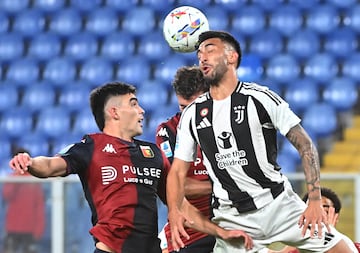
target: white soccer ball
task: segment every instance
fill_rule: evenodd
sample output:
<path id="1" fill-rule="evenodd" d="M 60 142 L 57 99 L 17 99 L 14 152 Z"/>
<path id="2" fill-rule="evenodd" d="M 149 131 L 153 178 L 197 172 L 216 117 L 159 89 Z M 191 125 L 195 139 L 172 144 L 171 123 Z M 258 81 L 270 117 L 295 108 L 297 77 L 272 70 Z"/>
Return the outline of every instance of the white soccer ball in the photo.
<path id="1" fill-rule="evenodd" d="M 192 52 L 196 50 L 195 46 L 198 40 L 199 35 L 203 32 L 209 30 L 209 23 L 207 17 L 201 11 L 196 8 L 189 6 L 182 6 L 174 9 L 168 13 L 164 20 L 163 25 L 163 34 L 165 39 L 169 45 L 172 49 L 178 52 Z"/>

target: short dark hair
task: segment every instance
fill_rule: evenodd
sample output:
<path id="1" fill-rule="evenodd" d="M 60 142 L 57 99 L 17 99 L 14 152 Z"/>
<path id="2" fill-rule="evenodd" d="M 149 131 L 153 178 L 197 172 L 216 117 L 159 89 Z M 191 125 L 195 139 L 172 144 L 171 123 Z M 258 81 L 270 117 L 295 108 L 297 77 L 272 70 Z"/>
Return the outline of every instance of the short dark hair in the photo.
<path id="1" fill-rule="evenodd" d="M 200 34 L 198 40 L 196 47 L 197 50 L 199 46 L 199 45 L 206 40 L 212 38 L 218 38 L 224 42 L 229 43 L 235 49 L 238 54 L 238 59 L 237 66 L 235 67 L 239 67 L 241 62 L 241 58 L 242 56 L 240 44 L 230 33 L 223 31 L 215 31 L 209 30 L 211 31 L 206 31 Z"/>
<path id="2" fill-rule="evenodd" d="M 334 205 L 335 213 L 339 213 L 342 207 L 341 202 L 337 194 L 332 190 L 328 188 L 324 187 L 322 187 L 321 190 L 321 195 L 331 200 Z M 306 193 L 303 198 L 303 200 L 305 203 L 308 199 L 308 193 Z"/>
<path id="3" fill-rule="evenodd" d="M 209 90 L 209 86 L 205 80 L 202 72 L 199 67 L 193 66 L 185 66 L 178 69 L 173 80 L 172 85 L 176 94 L 179 95 L 188 100 L 189 99 L 195 94 L 201 92 L 205 92 Z"/>
<path id="4" fill-rule="evenodd" d="M 99 129 L 102 131 L 104 127 L 105 123 L 105 117 L 104 108 L 106 103 L 111 97 L 120 95 L 131 94 L 136 94 L 136 88 L 132 85 L 120 82 L 114 81 L 116 82 L 110 82 L 103 85 L 92 90 L 90 94 L 90 104 L 93 116 Z"/>

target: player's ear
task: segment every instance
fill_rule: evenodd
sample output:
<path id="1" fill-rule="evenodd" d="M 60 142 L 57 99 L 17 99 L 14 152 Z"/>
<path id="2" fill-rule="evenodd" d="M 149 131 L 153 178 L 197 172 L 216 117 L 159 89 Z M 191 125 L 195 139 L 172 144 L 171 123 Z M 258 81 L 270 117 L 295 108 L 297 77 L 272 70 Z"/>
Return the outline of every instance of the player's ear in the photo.
<path id="1" fill-rule="evenodd" d="M 238 57 L 239 57 L 237 52 L 232 50 L 228 55 L 228 63 L 235 65 L 236 65 L 238 61 Z"/>

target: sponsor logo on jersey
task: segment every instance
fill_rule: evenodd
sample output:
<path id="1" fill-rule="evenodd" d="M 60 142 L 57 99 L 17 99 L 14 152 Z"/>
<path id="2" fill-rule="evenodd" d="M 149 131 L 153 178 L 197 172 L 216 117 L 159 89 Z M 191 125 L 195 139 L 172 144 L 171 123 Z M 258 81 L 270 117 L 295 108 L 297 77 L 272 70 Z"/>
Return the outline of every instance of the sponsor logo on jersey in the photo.
<path id="1" fill-rule="evenodd" d="M 245 106 L 240 105 L 233 107 L 236 116 L 235 121 L 238 124 L 242 123 L 244 119 L 245 111 Z"/>
<path id="2" fill-rule="evenodd" d="M 168 131 L 167 133 L 167 128 L 163 127 L 161 128 L 160 128 L 156 135 L 161 137 L 165 137 L 169 138 Z"/>
<path id="3" fill-rule="evenodd" d="M 173 155 L 173 151 L 172 153 L 171 147 L 169 141 L 164 141 L 166 142 L 162 142 L 160 145 L 160 147 L 164 153 L 166 157 L 172 157 Z"/>
<path id="4" fill-rule="evenodd" d="M 154 153 L 151 148 L 150 146 L 144 146 L 140 145 L 140 148 L 144 157 L 147 158 L 152 158 L 154 157 Z"/>
<path id="5" fill-rule="evenodd" d="M 116 179 L 117 175 L 117 171 L 114 167 L 110 166 L 105 166 L 101 168 L 102 182 L 103 185 L 107 185 L 112 181 Z"/>
<path id="6" fill-rule="evenodd" d="M 203 118 L 200 122 L 198 126 L 195 128 L 199 129 L 203 129 L 209 127 L 211 127 L 212 126 L 210 122 L 207 118 Z"/>
<path id="7" fill-rule="evenodd" d="M 105 144 L 107 145 L 103 148 L 102 152 L 103 150 L 103 152 L 112 153 L 116 154 L 117 153 L 113 146 L 114 145 L 107 143 L 109 144 Z"/>
<path id="8" fill-rule="evenodd" d="M 224 149 L 228 149 L 232 147 L 232 133 L 223 131 L 218 137 L 217 135 L 217 142 L 220 147 Z"/>

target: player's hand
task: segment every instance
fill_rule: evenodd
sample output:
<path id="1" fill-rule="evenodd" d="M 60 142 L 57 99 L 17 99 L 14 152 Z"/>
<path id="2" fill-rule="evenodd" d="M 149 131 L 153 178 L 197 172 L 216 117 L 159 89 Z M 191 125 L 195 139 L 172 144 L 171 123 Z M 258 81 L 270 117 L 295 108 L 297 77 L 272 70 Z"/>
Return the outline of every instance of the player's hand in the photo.
<path id="1" fill-rule="evenodd" d="M 179 251 L 180 248 L 184 248 L 186 246 L 185 245 L 182 240 L 181 236 L 188 240 L 190 237 L 185 230 L 185 225 L 187 222 L 192 225 L 193 221 L 192 220 L 187 217 L 186 217 L 184 213 L 177 209 L 175 210 L 169 211 L 168 216 L 171 232 L 171 243 L 175 251 Z"/>
<path id="2" fill-rule="evenodd" d="M 307 207 L 301 216 L 298 222 L 300 229 L 302 226 L 302 236 L 304 237 L 307 229 L 310 229 L 310 237 L 313 238 L 317 237 L 320 238 L 322 237 L 322 233 L 323 225 L 324 223 L 330 233 L 330 228 L 328 220 L 327 215 L 322 206 L 321 205 L 321 200 L 310 200 Z"/>
<path id="3" fill-rule="evenodd" d="M 218 232 L 219 236 L 220 237 L 224 240 L 228 240 L 235 239 L 243 238 L 244 240 L 244 245 L 247 250 L 249 250 L 253 248 L 253 241 L 251 237 L 248 234 L 241 230 L 232 230 L 220 229 L 222 230 Z"/>
<path id="4" fill-rule="evenodd" d="M 29 154 L 27 153 L 19 153 L 12 158 L 9 163 L 10 168 L 16 172 L 14 173 L 24 174 L 27 170 L 28 172 L 28 167 L 31 166 L 32 162 L 32 160 Z"/>
<path id="5" fill-rule="evenodd" d="M 335 208 L 331 206 L 330 208 L 329 206 L 328 214 L 327 212 L 328 218 L 327 216 L 329 224 L 335 227 L 338 219 L 338 215 L 340 214 L 336 213 L 335 212 Z"/>

